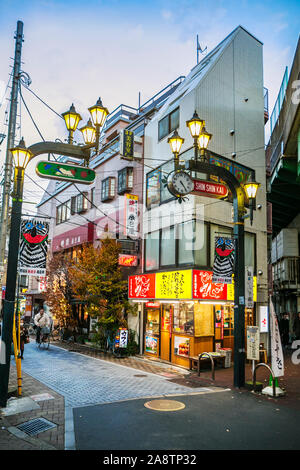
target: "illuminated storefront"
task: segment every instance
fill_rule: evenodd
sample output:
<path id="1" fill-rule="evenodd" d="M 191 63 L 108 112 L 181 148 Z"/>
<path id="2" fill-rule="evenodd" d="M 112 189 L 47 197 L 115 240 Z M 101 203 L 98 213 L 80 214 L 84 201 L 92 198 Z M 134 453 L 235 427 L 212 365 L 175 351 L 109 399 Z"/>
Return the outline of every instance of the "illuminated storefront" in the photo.
<path id="1" fill-rule="evenodd" d="M 212 283 L 212 271 L 187 269 L 139 275 L 129 277 L 129 298 L 136 302 L 144 303 L 144 354 L 174 363 L 185 367 L 189 366 L 188 356 L 194 356 L 203 352 L 217 351 L 220 347 L 233 349 L 234 309 L 233 310 L 234 284 Z M 254 308 L 245 308 L 245 325 L 254 325 Z M 254 276 L 253 289 L 253 301 L 256 302 L 256 279 Z"/>

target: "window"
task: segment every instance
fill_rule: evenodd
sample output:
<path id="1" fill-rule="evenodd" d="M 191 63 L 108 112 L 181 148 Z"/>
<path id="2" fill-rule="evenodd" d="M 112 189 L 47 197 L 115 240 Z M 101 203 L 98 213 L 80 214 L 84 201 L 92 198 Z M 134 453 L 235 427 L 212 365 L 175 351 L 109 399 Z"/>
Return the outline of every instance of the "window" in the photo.
<path id="1" fill-rule="evenodd" d="M 161 235 L 161 242 L 160 251 L 161 255 L 160 264 L 162 266 L 166 266 L 175 265 L 175 256 L 176 252 L 175 239 L 175 232 L 174 227 L 169 227 L 171 228 L 164 229 L 162 230 Z"/>
<path id="2" fill-rule="evenodd" d="M 77 197 L 76 195 L 76 212 L 79 213 L 86 211 L 88 208 L 88 193 L 86 192 L 82 192 L 84 193 L 80 193 Z"/>
<path id="3" fill-rule="evenodd" d="M 207 225 L 200 221 L 191 220 L 182 224 L 178 225 L 178 264 L 193 264 L 199 266 L 207 266 Z"/>
<path id="4" fill-rule="evenodd" d="M 95 199 L 94 201 L 95 197 L 95 188 L 93 188 L 95 187 L 91 188 L 90 193 L 90 208 L 92 209 L 94 207 Z"/>
<path id="5" fill-rule="evenodd" d="M 57 206 L 56 211 L 56 223 L 57 225 L 69 219 L 71 214 L 71 201 L 69 200 L 64 203 Z"/>
<path id="6" fill-rule="evenodd" d="M 179 127 L 179 108 L 177 108 L 159 121 L 158 126 L 158 139 L 161 140 L 173 131 Z"/>
<path id="7" fill-rule="evenodd" d="M 118 194 L 121 194 L 133 188 L 133 167 L 126 167 L 119 171 L 118 172 Z"/>
<path id="8" fill-rule="evenodd" d="M 245 266 L 252 266 L 254 270 L 256 269 L 255 250 L 255 234 L 247 232 L 245 232 L 244 244 L 245 258 Z"/>
<path id="9" fill-rule="evenodd" d="M 147 235 L 145 239 L 146 244 L 145 253 L 145 269 L 146 271 L 151 270 L 158 269 L 159 265 L 159 231 L 157 231 Z"/>
<path id="10" fill-rule="evenodd" d="M 111 177 L 108 177 L 102 181 L 101 194 L 101 201 L 104 202 L 108 200 L 112 200 L 115 196 L 115 178 Z"/>

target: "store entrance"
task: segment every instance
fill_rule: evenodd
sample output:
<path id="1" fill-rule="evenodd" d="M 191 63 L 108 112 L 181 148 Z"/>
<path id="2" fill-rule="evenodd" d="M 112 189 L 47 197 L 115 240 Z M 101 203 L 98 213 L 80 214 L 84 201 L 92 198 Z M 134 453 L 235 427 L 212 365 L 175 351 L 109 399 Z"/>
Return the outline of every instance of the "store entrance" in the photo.
<path id="1" fill-rule="evenodd" d="M 172 329 L 173 307 L 171 304 L 162 304 L 161 319 L 161 359 L 171 362 L 171 347 Z"/>

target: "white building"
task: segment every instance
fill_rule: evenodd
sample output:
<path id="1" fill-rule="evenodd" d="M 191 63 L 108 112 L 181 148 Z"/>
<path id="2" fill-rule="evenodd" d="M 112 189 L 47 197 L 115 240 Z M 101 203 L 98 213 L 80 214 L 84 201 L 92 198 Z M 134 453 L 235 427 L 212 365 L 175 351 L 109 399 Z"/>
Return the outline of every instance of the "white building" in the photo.
<path id="1" fill-rule="evenodd" d="M 186 121 L 191 119 L 195 110 L 205 122 L 207 131 L 213 134 L 209 146 L 210 162 L 227 167 L 243 183 L 253 176 L 261 185 L 258 192 L 253 224 L 245 219 L 245 265 L 254 268 L 254 307 L 245 309 L 246 325 L 259 324 L 260 307 L 268 305 L 267 286 L 266 178 L 264 150 L 264 128 L 265 120 L 262 43 L 240 25 L 196 65 L 147 125 L 144 140 L 145 189 L 144 234 L 144 276 L 129 278 L 129 296 L 143 305 L 144 317 L 144 353 L 188 367 L 188 355 L 193 356 L 204 351 L 214 351 L 220 347 L 233 348 L 233 285 L 217 286 L 211 283 L 215 235 L 231 234 L 233 226 L 231 202 L 200 196 L 189 196 L 189 201 L 178 204 L 169 192 L 163 180 L 175 168 L 168 140 L 175 130 L 185 139 L 180 152 L 180 161 L 194 158 L 193 142 Z M 261 335 L 261 341 L 267 343 L 267 335 Z"/>

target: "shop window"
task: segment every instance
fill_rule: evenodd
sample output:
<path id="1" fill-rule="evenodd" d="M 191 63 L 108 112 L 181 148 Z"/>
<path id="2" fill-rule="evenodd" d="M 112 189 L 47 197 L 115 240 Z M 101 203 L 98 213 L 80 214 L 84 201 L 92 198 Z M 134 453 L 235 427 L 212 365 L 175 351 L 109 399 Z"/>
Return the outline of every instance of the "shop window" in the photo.
<path id="1" fill-rule="evenodd" d="M 118 172 L 118 194 L 122 194 L 125 192 L 133 189 L 133 167 L 126 167 L 119 171 Z"/>
<path id="2" fill-rule="evenodd" d="M 234 309 L 229 306 L 223 306 L 222 308 L 224 319 L 224 337 L 233 336 L 234 336 Z"/>
<path id="3" fill-rule="evenodd" d="M 112 200 L 115 196 L 115 178 L 111 177 L 108 177 L 102 181 L 101 194 L 101 201 L 104 202 L 108 200 Z"/>
<path id="4" fill-rule="evenodd" d="M 175 232 L 174 227 L 170 227 L 172 228 L 163 229 L 161 233 L 161 243 L 160 254 L 161 252 L 160 265 L 163 266 L 168 266 L 175 265 L 175 257 L 176 253 L 175 244 Z"/>
<path id="5" fill-rule="evenodd" d="M 158 139 L 161 140 L 173 131 L 179 127 L 179 108 L 177 108 L 159 121 L 158 126 Z"/>
<path id="6" fill-rule="evenodd" d="M 174 305 L 174 315 L 173 328 L 174 332 L 179 333 L 183 333 L 191 335 L 195 334 L 194 333 L 194 302 L 184 302 Z"/>
<path id="7" fill-rule="evenodd" d="M 154 309 L 152 308 L 147 308 L 146 313 L 147 311 L 146 320 L 146 334 L 153 335 L 159 335 L 159 315 L 160 311 L 159 308 Z"/>
<path id="8" fill-rule="evenodd" d="M 146 235 L 145 242 L 145 270 L 147 271 L 151 270 L 158 269 L 159 265 L 159 231 L 156 231 Z"/>

